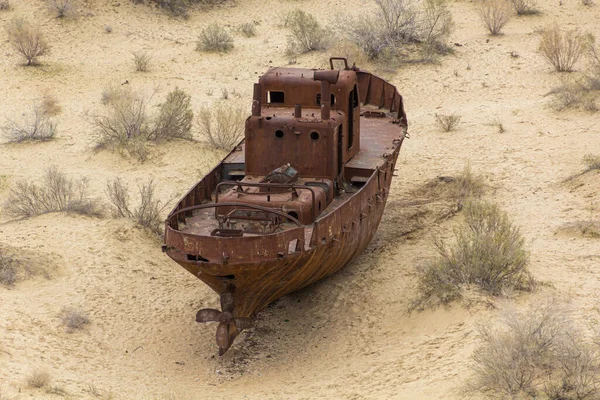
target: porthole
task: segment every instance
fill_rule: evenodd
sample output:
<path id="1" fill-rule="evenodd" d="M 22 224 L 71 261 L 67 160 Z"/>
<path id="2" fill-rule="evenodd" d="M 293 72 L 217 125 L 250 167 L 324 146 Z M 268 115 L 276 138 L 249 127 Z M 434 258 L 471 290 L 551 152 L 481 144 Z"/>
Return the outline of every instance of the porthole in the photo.
<path id="1" fill-rule="evenodd" d="M 310 136 L 311 140 L 316 141 L 318 140 L 320 135 L 319 134 L 317 131 L 312 131 L 310 134 Z"/>
<path id="2" fill-rule="evenodd" d="M 284 135 L 284 132 L 281 130 L 276 130 L 275 133 L 275 137 L 278 139 L 282 139 Z"/>

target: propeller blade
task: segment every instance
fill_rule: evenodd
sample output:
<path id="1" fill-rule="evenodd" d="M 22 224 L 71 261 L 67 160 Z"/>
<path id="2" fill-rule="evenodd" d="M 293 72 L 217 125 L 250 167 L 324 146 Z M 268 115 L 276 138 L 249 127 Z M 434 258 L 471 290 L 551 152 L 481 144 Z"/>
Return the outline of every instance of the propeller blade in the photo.
<path id="1" fill-rule="evenodd" d="M 236 317 L 232 319 L 234 323 L 238 329 L 239 330 L 248 329 L 252 327 L 253 326 L 253 322 L 250 318 L 242 317 Z"/>
<path id="2" fill-rule="evenodd" d="M 219 345 L 220 350 L 222 349 L 226 350 L 228 349 L 230 345 L 229 340 L 229 325 L 224 323 L 220 323 L 217 329 L 216 336 L 216 340 L 218 347 Z"/>
<path id="3" fill-rule="evenodd" d="M 226 293 L 221 294 L 220 298 L 221 306 L 222 311 L 227 312 L 232 312 L 234 307 L 234 299 L 232 293 L 228 292 L 224 292 Z"/>
<path id="4" fill-rule="evenodd" d="M 197 312 L 196 317 L 196 321 L 199 322 L 218 322 L 221 314 L 221 312 L 215 309 L 205 308 L 207 309 L 202 309 Z"/>

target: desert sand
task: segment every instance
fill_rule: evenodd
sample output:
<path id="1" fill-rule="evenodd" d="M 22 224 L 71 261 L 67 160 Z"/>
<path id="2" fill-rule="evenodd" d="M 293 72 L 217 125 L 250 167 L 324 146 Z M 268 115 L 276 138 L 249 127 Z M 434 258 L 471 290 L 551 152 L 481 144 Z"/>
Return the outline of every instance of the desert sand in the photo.
<path id="1" fill-rule="evenodd" d="M 457 26 L 450 39 L 456 51 L 436 64 L 405 65 L 384 74 L 403 94 L 412 137 L 404 142 L 386 211 L 376 237 L 364 253 L 339 273 L 281 299 L 259 314 L 254 328 L 241 335 L 227 354 L 219 358 L 214 340 L 215 327 L 194 322 L 197 309 L 217 306 L 217 295 L 161 253 L 161 242 L 127 220 L 52 213 L 16 221 L 0 213 L 0 242 L 49 269 L 49 279 L 39 276 L 0 290 L 0 397 L 12 399 L 98 398 L 143 399 L 462 399 L 460 387 L 471 375 L 471 353 L 480 344 L 475 327 L 478 321 L 495 321 L 497 309 L 480 304 L 406 313 L 415 292 L 416 267 L 436 255 L 430 239 L 434 233 L 450 238 L 454 219 L 434 224 L 423 231 L 399 237 L 400 213 L 413 189 L 438 176 L 457 174 L 467 165 L 486 178 L 486 198 L 497 202 L 520 228 L 531 252 L 530 271 L 544 285 L 537 292 L 490 300 L 495 305 L 507 300 L 521 306 L 551 290 L 570 296 L 580 322 L 588 325 L 597 320 L 600 295 L 600 242 L 563 227 L 578 221 L 599 217 L 600 171 L 593 171 L 566 185 L 563 180 L 581 171 L 584 154 L 600 154 L 600 114 L 577 110 L 555 111 L 547 94 L 561 79 L 538 51 L 539 31 L 551 23 L 600 35 L 600 5 L 586 7 L 576 0 L 539 0 L 540 15 L 511 18 L 500 36 L 490 37 L 478 18 L 475 2 L 455 0 L 449 3 Z M 106 86 L 128 83 L 134 90 L 155 95 L 153 106 L 176 86 L 190 92 L 194 109 L 220 100 L 222 89 L 229 90 L 230 100 L 249 107 L 253 82 L 271 66 L 287 66 L 291 58 L 285 55 L 287 29 L 281 26 L 282 15 L 298 6 L 315 13 L 323 24 L 331 24 L 336 12 L 371 13 L 372 3 L 355 0 L 315 1 L 239 0 L 237 5 L 192 12 L 188 19 L 173 18 L 151 6 L 123 1 L 90 0 L 79 4 L 80 16 L 73 20 L 57 19 L 39 0 L 12 0 L 13 10 L 0 11 L 0 26 L 19 16 L 39 24 L 53 48 L 38 67 L 25 67 L 0 29 L 0 123 L 18 118 L 46 96 L 54 96 L 62 107 L 56 140 L 40 143 L 0 143 L 0 204 L 8 198 L 11 185 L 22 179 L 38 181 L 51 164 L 73 178 L 88 177 L 90 194 L 107 202 L 104 190 L 107 180 L 119 177 L 132 186 L 153 177 L 167 210 L 223 155 L 202 142 L 175 141 L 156 147 L 145 164 L 107 151 L 94 152 L 94 130 L 89 117 L 102 109 L 101 95 Z M 257 36 L 249 38 L 235 34 L 235 49 L 224 55 L 194 51 L 200 30 L 214 20 L 233 28 L 248 21 L 257 21 Z M 91 322 L 83 331 L 66 332 L 59 315 L 65 306 L 85 310 Z M 25 378 L 38 368 L 48 371 L 62 395 L 28 387 Z M 434 122 L 435 112 L 460 114 L 462 122 L 454 132 L 441 132 Z M 324 51 L 297 56 L 297 66 L 322 69 L 331 53 Z M 132 51 L 146 51 L 153 59 L 149 72 L 141 73 L 134 70 Z M 501 122 L 506 131 L 500 133 L 494 123 Z M 575 67 L 586 67 L 583 59 Z"/>

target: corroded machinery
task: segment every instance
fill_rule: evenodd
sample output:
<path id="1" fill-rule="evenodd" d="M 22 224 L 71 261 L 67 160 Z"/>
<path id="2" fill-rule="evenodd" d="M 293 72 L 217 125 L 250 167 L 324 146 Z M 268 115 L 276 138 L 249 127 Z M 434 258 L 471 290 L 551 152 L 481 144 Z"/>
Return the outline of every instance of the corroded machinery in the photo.
<path id="1" fill-rule="evenodd" d="M 221 295 L 221 310 L 203 308 L 196 315 L 197 322 L 219 322 L 216 339 L 220 355 L 227 351 L 239 332 L 252 326 L 252 318 L 263 308 L 281 296 L 311 284 L 337 271 L 362 252 L 374 235 L 384 210 L 400 148 L 407 133 L 407 123 L 402 98 L 394 86 L 375 75 L 348 67 L 346 59 L 332 58 L 330 71 L 294 68 L 273 68 L 263 75 L 254 87 L 252 114 L 246 121 L 244 140 L 182 198 L 167 218 L 164 250 L 174 260 Z M 344 69 L 333 69 L 334 61 L 344 63 Z"/>

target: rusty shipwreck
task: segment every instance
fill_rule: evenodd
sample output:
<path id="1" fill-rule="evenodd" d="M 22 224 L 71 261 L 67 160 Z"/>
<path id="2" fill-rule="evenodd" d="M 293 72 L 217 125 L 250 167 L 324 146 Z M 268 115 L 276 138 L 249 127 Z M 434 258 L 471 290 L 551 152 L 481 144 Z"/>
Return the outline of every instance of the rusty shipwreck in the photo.
<path id="1" fill-rule="evenodd" d="M 273 68 L 264 74 L 254 86 L 252 114 L 246 121 L 244 140 L 183 197 L 167 218 L 164 251 L 174 260 L 220 295 L 221 310 L 204 309 L 197 312 L 197 322 L 218 322 L 216 340 L 220 354 L 226 352 L 239 332 L 252 326 L 252 317 L 277 298 L 311 284 L 337 271 L 363 251 L 373 237 L 383 213 L 400 149 L 407 132 L 407 124 L 402 97 L 394 86 L 373 74 L 348 67 L 345 58 L 330 59 L 331 71 L 294 68 Z M 333 69 L 335 61 L 342 69 Z"/>

